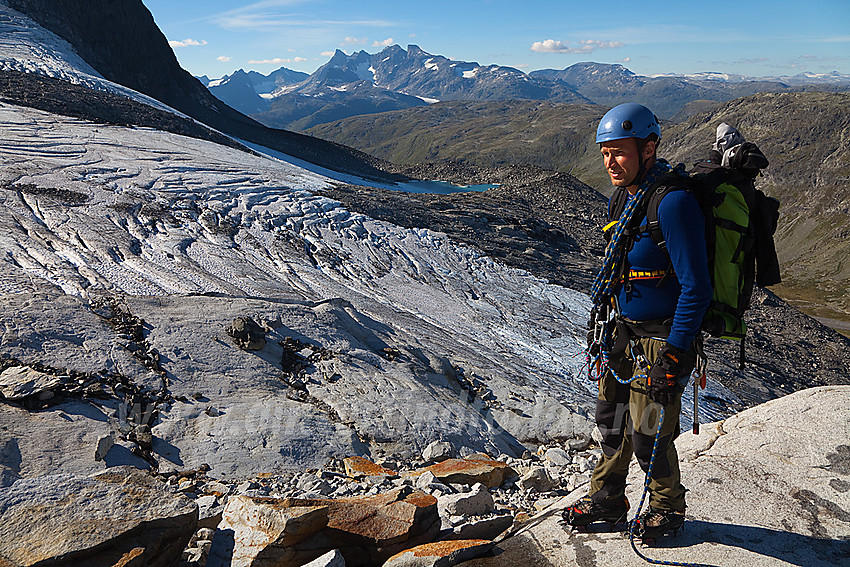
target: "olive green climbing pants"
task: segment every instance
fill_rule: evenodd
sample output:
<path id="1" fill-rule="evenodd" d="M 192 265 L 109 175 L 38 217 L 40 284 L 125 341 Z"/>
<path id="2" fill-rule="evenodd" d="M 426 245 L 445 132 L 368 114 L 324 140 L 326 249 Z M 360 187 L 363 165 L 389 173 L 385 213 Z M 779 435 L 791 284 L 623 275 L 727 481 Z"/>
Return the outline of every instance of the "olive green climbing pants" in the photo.
<path id="1" fill-rule="evenodd" d="M 642 370 L 624 353 L 612 353 L 610 367 L 622 378 L 642 375 L 629 384 L 619 383 L 609 369 L 600 380 L 596 411 L 596 424 L 602 436 L 602 457 L 593 471 L 590 486 L 590 494 L 593 500 L 601 504 L 614 504 L 623 500 L 630 460 L 634 454 L 644 472 L 648 471 L 657 429 L 661 405 L 649 399 L 646 393 L 646 379 Z M 685 511 L 685 488 L 681 485 L 677 453 L 673 442 L 680 432 L 679 423 L 683 387 L 679 386 L 674 403 L 664 407 L 664 417 L 650 483 L 650 506 L 662 510 Z M 664 341 L 652 338 L 637 338 L 636 342 L 650 363 L 655 360 Z"/>

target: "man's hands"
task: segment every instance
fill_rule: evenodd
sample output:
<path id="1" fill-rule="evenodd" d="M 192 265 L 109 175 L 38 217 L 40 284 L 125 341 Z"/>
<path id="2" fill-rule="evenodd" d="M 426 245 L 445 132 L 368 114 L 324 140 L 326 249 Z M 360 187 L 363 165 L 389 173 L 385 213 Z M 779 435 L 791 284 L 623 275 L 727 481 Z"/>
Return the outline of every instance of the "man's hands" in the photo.
<path id="1" fill-rule="evenodd" d="M 650 369 L 647 378 L 647 394 L 650 399 L 664 406 L 670 405 L 675 400 L 677 384 L 680 378 L 691 371 L 695 362 L 695 356 L 690 349 L 686 351 L 665 343 L 665 346 L 661 349 L 655 362 Z"/>

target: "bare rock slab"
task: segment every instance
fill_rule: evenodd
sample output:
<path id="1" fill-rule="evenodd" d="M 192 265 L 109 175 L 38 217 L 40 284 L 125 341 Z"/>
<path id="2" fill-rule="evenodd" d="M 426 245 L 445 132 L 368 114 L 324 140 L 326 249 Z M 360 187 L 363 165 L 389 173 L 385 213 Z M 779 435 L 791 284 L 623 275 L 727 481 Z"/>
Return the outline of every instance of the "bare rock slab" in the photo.
<path id="1" fill-rule="evenodd" d="M 0 565 L 19 567 L 38 565 L 61 565 L 65 567 L 111 567 L 115 565 L 144 565 L 154 567 L 170 567 L 177 564 L 196 527 L 197 521 L 197 506 L 186 497 L 171 493 L 161 481 L 141 471 L 126 466 L 107 470 L 92 477 L 84 477 L 67 474 L 21 479 L 0 492 Z"/>
<path id="2" fill-rule="evenodd" d="M 674 538 L 666 537 L 643 552 L 653 560 L 739 567 L 771 567 L 786 566 L 827 567 L 850 564 L 850 438 L 850 386 L 828 386 L 803 390 L 743 411 L 725 420 L 703 426 L 699 436 L 687 432 L 676 440 L 683 482 L 688 489 L 685 529 Z M 589 530 L 583 533 L 570 530 L 561 519 L 561 512 L 587 492 L 582 486 L 528 522 L 515 526 L 497 546 L 494 556 L 466 562 L 469 567 L 500 567 L 504 565 L 563 565 L 588 564 L 633 567 L 646 565 L 621 534 Z M 640 500 L 644 475 L 634 462 L 629 474 L 628 498 L 633 504 Z"/>
<path id="3" fill-rule="evenodd" d="M 451 567 L 460 563 L 484 554 L 492 548 L 493 543 L 487 540 L 457 540 L 424 544 L 404 551 L 389 558 L 383 567 Z"/>

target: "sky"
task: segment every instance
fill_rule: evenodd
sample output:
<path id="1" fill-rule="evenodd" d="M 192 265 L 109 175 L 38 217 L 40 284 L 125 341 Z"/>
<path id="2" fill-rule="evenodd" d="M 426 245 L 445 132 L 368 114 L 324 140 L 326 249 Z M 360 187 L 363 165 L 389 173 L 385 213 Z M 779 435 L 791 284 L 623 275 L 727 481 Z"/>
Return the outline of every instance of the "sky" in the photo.
<path id="1" fill-rule="evenodd" d="M 267 74 L 281 67 L 312 73 L 338 49 L 350 54 L 361 49 L 374 54 L 390 44 L 418 45 L 427 52 L 458 60 L 515 67 L 526 72 L 541 69 L 561 69 L 582 61 L 621 64 L 640 75 L 716 72 L 760 77 L 833 72 L 850 74 L 850 0 L 716 0 L 708 2 L 632 0 L 542 1 L 494 0 L 408 2 L 404 0 L 142 0 L 171 44 L 180 64 L 192 74 L 218 78 L 241 68 Z"/>

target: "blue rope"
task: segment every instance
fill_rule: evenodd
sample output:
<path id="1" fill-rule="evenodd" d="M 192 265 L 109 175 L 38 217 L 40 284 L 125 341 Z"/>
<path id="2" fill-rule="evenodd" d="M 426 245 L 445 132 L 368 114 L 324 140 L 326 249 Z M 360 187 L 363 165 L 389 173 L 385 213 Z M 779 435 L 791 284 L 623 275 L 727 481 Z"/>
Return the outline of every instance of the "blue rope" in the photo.
<path id="1" fill-rule="evenodd" d="M 630 544 L 634 552 L 643 560 L 651 564 L 675 567 L 717 567 L 713 565 L 697 563 L 668 561 L 652 559 L 643 554 L 637 547 L 635 543 L 635 536 L 641 511 L 648 493 L 653 467 L 656 459 L 661 430 L 661 426 L 664 420 L 664 408 L 662 405 L 659 415 L 658 429 L 656 433 L 652 452 L 650 462 L 645 479 L 643 492 L 634 517 L 629 524 L 629 536 Z"/>
<path id="2" fill-rule="evenodd" d="M 624 245 L 623 234 L 635 219 L 633 218 L 639 209 L 650 186 L 671 170 L 669 163 L 659 158 L 647 173 L 637 190 L 634 197 L 629 199 L 613 230 L 612 236 L 605 250 L 605 256 L 602 267 L 596 277 L 591 290 L 591 302 L 597 306 L 605 304 L 618 280 L 621 266 L 627 253 Z"/>

